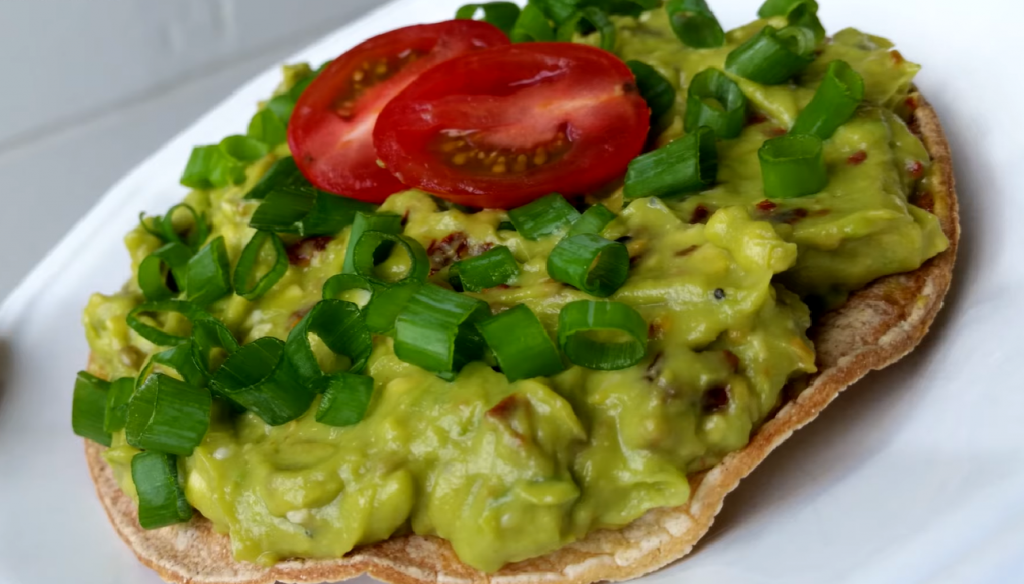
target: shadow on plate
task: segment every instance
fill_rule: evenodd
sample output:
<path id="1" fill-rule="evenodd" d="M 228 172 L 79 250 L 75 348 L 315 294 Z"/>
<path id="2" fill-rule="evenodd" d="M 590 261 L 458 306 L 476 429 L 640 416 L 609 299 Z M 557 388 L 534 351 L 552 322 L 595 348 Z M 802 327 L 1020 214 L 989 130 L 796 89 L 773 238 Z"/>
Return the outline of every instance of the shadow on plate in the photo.
<path id="1" fill-rule="evenodd" d="M 4 395 L 7 388 L 8 382 L 11 372 L 10 349 L 8 341 L 4 338 L 0 338 L 0 410 L 2 410 L 4 399 Z"/>
<path id="2" fill-rule="evenodd" d="M 895 432 L 914 400 L 927 391 L 927 387 L 900 387 L 927 368 L 942 337 L 953 334 L 951 328 L 967 308 L 965 301 L 969 292 L 981 277 L 982 258 L 993 252 L 992 243 L 999 238 L 979 236 L 983 212 L 977 196 L 983 190 L 981 177 L 992 176 L 988 161 L 955 146 L 962 143 L 958 127 L 946 127 L 948 138 L 955 152 L 957 187 L 962 230 L 952 285 L 942 310 L 931 327 L 931 331 L 911 354 L 889 368 L 871 373 L 841 394 L 819 417 L 780 446 L 726 498 L 723 508 L 709 532 L 693 550 L 698 554 L 731 529 L 740 528 L 779 505 L 779 498 L 767 497 L 765 493 L 785 493 L 785 501 L 810 497 L 823 479 L 841 476 L 870 461 L 877 449 Z M 866 439 L 850 445 L 851 430 L 866 427 L 872 430 Z"/>

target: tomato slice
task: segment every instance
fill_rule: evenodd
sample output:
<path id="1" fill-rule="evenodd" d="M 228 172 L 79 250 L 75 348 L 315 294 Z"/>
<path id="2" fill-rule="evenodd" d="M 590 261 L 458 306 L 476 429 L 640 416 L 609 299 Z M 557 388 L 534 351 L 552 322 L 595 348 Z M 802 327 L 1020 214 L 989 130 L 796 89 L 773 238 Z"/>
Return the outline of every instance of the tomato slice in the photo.
<path id="1" fill-rule="evenodd" d="M 297 166 L 310 182 L 322 190 L 370 202 L 381 202 L 389 195 L 405 188 L 393 175 L 379 166 L 372 142 L 372 132 L 379 113 L 391 99 L 423 72 L 451 58 L 481 49 L 510 44 L 508 38 L 496 27 L 485 22 L 458 20 L 398 29 L 370 39 L 338 57 L 311 83 L 298 100 L 288 126 L 288 141 Z"/>
<path id="2" fill-rule="evenodd" d="M 622 61 L 606 51 L 584 45 L 565 43 L 530 43 L 494 48 L 461 56 L 435 67 L 418 78 L 381 111 L 373 138 L 379 157 L 401 182 L 463 205 L 494 208 L 512 208 L 553 192 L 570 195 L 590 192 L 623 175 L 629 162 L 641 153 L 649 130 L 649 108 L 638 92 L 634 76 Z"/>

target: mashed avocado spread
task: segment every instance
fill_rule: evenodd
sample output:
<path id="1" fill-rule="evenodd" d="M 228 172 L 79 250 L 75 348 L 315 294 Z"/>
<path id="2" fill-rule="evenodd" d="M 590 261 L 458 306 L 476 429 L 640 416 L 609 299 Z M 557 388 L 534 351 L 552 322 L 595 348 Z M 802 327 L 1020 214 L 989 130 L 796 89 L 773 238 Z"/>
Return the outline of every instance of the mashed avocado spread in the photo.
<path id="1" fill-rule="evenodd" d="M 767 87 L 736 77 L 754 116 L 738 138 L 719 142 L 719 183 L 703 193 L 683 199 L 642 198 L 624 204 L 621 190 L 591 197 L 619 214 L 601 235 L 626 242 L 632 262 L 628 280 L 610 299 L 634 307 L 650 325 L 647 355 L 638 365 L 617 371 L 596 371 L 574 366 L 557 375 L 512 382 L 483 360 L 468 364 L 451 382 L 396 358 L 391 337 L 376 335 L 366 373 L 374 378 L 374 394 L 366 417 L 355 426 L 335 427 L 316 422 L 313 412 L 274 428 L 252 413 L 240 413 L 215 402 L 213 421 L 200 447 L 178 462 L 188 501 L 230 539 L 236 559 L 268 564 L 291 557 L 329 558 L 398 533 L 434 534 L 449 540 L 463 562 L 485 571 L 554 550 L 599 528 L 620 528 L 655 507 L 684 505 L 690 496 L 689 477 L 746 445 L 752 433 L 780 404 L 786 384 L 815 371 L 808 302 L 833 305 L 877 277 L 915 269 L 948 246 L 934 216 L 908 202 L 930 171 L 929 155 L 902 118 L 917 66 L 898 57 L 888 41 L 848 29 L 835 35 L 807 71 L 791 84 Z M 522 269 L 514 283 L 470 295 L 486 301 L 494 313 L 525 303 L 554 336 L 561 307 L 589 295 L 548 278 L 547 258 L 563 233 L 531 241 L 505 226 L 506 211 L 467 212 L 413 189 L 391 196 L 379 209 L 405 217 L 403 232 L 428 249 L 436 283 L 443 286 L 449 264 L 496 246 L 509 247 Z M 867 103 L 824 144 L 830 184 L 822 193 L 807 197 L 766 201 L 756 152 L 766 139 L 783 133 L 812 97 L 829 61 L 842 58 L 864 77 Z M 320 298 L 324 281 L 342 270 L 349 228 L 332 238 L 288 242 L 291 262 L 282 280 L 255 302 L 233 294 L 207 307 L 242 343 L 269 336 L 282 339 Z M 725 47 L 697 50 L 685 47 L 674 35 L 663 10 L 653 10 L 637 18 L 615 17 L 618 56 L 650 63 L 679 90 L 674 109 L 658 121 L 660 145 L 681 135 L 687 81 L 706 67 L 721 68 L 728 53 L 773 20 L 762 20 L 728 33 Z M 95 372 L 109 379 L 137 375 L 150 356 L 161 350 L 126 325 L 126 315 L 144 299 L 134 277 L 119 294 L 93 296 L 83 316 Z M 208 218 L 212 237 L 223 236 L 233 266 L 254 232 L 248 223 L 259 202 L 242 198 L 287 148 L 284 144 L 248 168 L 245 184 L 188 193 L 185 201 Z M 129 465 L 135 450 L 118 431 L 106 456 L 126 493 L 135 496 Z M 134 271 L 162 242 L 141 227 L 126 236 Z M 171 316 L 159 325 L 187 334 L 188 321 Z M 289 69 L 282 92 L 310 71 Z M 384 268 L 403 269 L 398 253 Z M 326 368 L 328 352 L 314 344 Z"/>

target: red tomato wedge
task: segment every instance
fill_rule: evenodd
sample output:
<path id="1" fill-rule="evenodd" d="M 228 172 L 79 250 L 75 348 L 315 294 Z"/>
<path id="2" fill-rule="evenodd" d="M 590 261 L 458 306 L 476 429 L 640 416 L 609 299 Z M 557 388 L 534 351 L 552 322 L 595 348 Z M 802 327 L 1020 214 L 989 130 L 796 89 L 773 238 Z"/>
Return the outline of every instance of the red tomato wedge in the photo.
<path id="1" fill-rule="evenodd" d="M 379 166 L 372 142 L 373 129 L 379 113 L 390 100 L 421 74 L 436 65 L 454 57 L 487 48 L 510 44 L 506 35 L 489 23 L 467 20 L 458 20 L 403 28 L 370 39 L 338 57 L 311 83 L 298 100 L 288 126 L 288 142 L 298 167 L 310 182 L 322 190 L 370 202 L 381 202 L 389 195 L 405 188 L 392 174 Z"/>
<path id="2" fill-rule="evenodd" d="M 373 135 L 378 156 L 400 181 L 463 205 L 491 208 L 512 208 L 553 192 L 569 195 L 590 192 L 623 175 L 629 162 L 641 153 L 649 130 L 649 108 L 638 92 L 633 74 L 621 60 L 606 51 L 584 45 L 565 43 L 530 43 L 494 48 L 461 56 L 442 64 L 421 75 L 383 109 Z"/>

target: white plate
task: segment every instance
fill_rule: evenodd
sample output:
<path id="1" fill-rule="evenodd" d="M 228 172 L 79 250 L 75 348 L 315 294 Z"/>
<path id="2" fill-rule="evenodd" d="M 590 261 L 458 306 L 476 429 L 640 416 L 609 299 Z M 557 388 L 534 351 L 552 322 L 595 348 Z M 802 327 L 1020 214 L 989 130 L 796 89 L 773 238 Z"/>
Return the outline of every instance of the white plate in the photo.
<path id="1" fill-rule="evenodd" d="M 833 31 L 849 25 L 895 39 L 906 57 L 926 65 L 917 81 L 941 114 L 955 152 L 964 235 L 953 289 L 931 335 L 917 351 L 901 363 L 854 386 L 811 425 L 778 450 L 729 499 L 712 532 L 689 559 L 644 580 L 648 583 L 685 581 L 690 584 L 954 582 L 995 583 L 1024 581 L 1024 316 L 1024 224 L 1024 180 L 1024 126 L 1017 101 L 1024 91 L 1015 57 L 1024 8 L 1018 1 L 976 0 L 967 7 L 955 1 L 821 0 L 823 22 Z M 79 316 L 91 291 L 116 291 L 130 273 L 121 237 L 135 224 L 139 211 L 160 212 L 184 196 L 177 180 L 192 147 L 243 130 L 257 100 L 268 95 L 281 76 L 274 69 L 256 78 L 138 167 L 113 188 L 0 307 L 0 584 L 157 583 L 157 576 L 141 566 L 108 525 L 87 474 L 80 441 L 71 434 L 69 417 L 73 378 L 88 356 Z M 401 0 L 326 38 L 291 59 L 320 63 L 374 34 L 403 25 L 448 19 L 462 0 Z M 760 0 L 719 0 L 710 2 L 726 27 L 752 19 Z"/>

